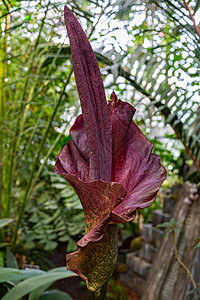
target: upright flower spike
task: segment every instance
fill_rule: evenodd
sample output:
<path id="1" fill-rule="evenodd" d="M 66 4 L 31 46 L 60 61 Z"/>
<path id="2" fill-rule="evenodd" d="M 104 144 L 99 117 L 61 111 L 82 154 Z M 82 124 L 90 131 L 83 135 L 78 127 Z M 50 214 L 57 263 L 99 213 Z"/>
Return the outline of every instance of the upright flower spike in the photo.
<path id="1" fill-rule="evenodd" d="M 109 114 L 106 103 L 106 97 L 100 72 L 96 58 L 87 38 L 80 25 L 71 11 L 65 6 L 65 14 L 64 12 L 66 26 L 70 42 L 74 72 L 82 108 L 84 125 L 86 131 L 90 165 L 89 176 L 90 181 L 98 179 L 107 180 L 111 180 L 112 147 L 112 141 L 111 128 Z"/>
<path id="2" fill-rule="evenodd" d="M 102 287 L 112 275 L 117 256 L 117 231 L 116 224 L 130 222 L 135 218 L 137 209 L 141 209 L 150 206 L 154 200 L 159 189 L 166 176 L 166 171 L 161 164 L 158 156 L 152 154 L 152 145 L 141 132 L 132 120 L 135 110 L 131 105 L 118 99 L 114 92 L 111 95 L 111 101 L 107 104 L 101 76 L 97 61 L 87 38 L 76 18 L 70 10 L 65 6 L 65 21 L 70 42 L 74 71 L 82 109 L 82 114 L 77 119 L 70 131 L 72 140 L 65 145 L 56 159 L 55 172 L 63 176 L 72 186 L 79 197 L 83 207 L 84 213 L 86 234 L 77 244 L 78 251 L 67 255 L 67 268 L 77 273 L 86 281 L 88 289 L 95 292 Z"/>

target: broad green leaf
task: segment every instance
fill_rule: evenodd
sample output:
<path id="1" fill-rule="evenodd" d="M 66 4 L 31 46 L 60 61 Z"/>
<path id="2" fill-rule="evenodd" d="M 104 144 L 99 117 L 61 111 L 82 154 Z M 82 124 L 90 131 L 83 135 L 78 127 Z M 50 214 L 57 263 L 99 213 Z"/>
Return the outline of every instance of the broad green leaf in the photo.
<path id="1" fill-rule="evenodd" d="M 36 289 L 31 293 L 30 294 L 28 300 L 38 300 L 38 299 L 44 291 L 48 289 L 53 283 L 54 282 L 49 282 L 48 284 L 44 285 L 41 287 L 37 289 Z M 66 267 L 57 267 L 59 268 L 55 268 L 48 271 L 48 273 L 59 272 L 66 272 Z"/>
<path id="2" fill-rule="evenodd" d="M 76 275 L 72 272 L 68 271 L 64 272 L 55 272 L 42 274 L 34 277 L 33 278 L 29 278 L 23 281 L 18 284 L 13 288 L 5 295 L 3 297 L 1 300 L 17 300 L 29 293 L 40 287 L 49 283 L 52 282 L 52 283 L 60 279 L 62 279 Z"/>
<path id="3" fill-rule="evenodd" d="M 8 247 L 7 247 L 6 251 L 7 261 L 7 267 L 10 268 L 14 268 L 19 269 L 19 267 L 17 261 L 15 257 Z"/>
<path id="4" fill-rule="evenodd" d="M 2 282 L 18 280 L 19 278 L 23 278 L 22 273 L 20 270 L 12 268 L 0 268 L 0 282 Z"/>
<path id="5" fill-rule="evenodd" d="M 0 228 L 4 227 L 5 226 L 6 226 L 12 222 L 13 220 L 9 218 L 4 218 L 6 219 L 1 219 L 0 222 Z"/>
<path id="6" fill-rule="evenodd" d="M 69 236 L 70 235 L 66 234 L 60 237 L 59 238 L 58 240 L 62 242 L 65 242 L 69 240 Z"/>
<path id="7" fill-rule="evenodd" d="M 9 244 L 10 243 L 3 242 L 1 243 L 0 244 L 0 249 L 8 246 Z"/>
<path id="8" fill-rule="evenodd" d="M 19 281 L 35 276 L 40 275 L 46 272 L 43 272 L 45 271 L 34 269 L 21 270 L 14 268 L 0 268 L 0 282 L 13 281 Z"/>
<path id="9" fill-rule="evenodd" d="M 29 294 L 28 300 L 38 300 L 38 299 L 42 294 L 44 292 L 54 283 L 52 282 L 47 283 L 49 284 L 44 285 L 41 287 L 36 289 L 32 292 Z"/>
<path id="10" fill-rule="evenodd" d="M 57 300 L 55 299 L 64 300 L 73 300 L 68 294 L 61 291 L 55 290 L 51 290 L 53 291 L 47 291 L 42 294 L 38 299 L 39 300 Z"/>
<path id="11" fill-rule="evenodd" d="M 76 250 L 77 248 L 76 242 L 71 238 L 70 238 L 68 243 L 67 246 L 67 252 L 72 252 Z"/>
<path id="12" fill-rule="evenodd" d="M 47 244 L 46 244 L 44 249 L 48 251 L 53 250 L 57 247 L 58 243 L 54 241 L 49 241 L 51 240 L 47 241 Z"/>
<path id="13" fill-rule="evenodd" d="M 64 267 L 60 267 L 54 268 L 48 271 L 48 273 L 53 273 L 62 272 L 66 272 L 67 271 L 68 272 L 66 268 L 66 266 L 62 266 Z"/>

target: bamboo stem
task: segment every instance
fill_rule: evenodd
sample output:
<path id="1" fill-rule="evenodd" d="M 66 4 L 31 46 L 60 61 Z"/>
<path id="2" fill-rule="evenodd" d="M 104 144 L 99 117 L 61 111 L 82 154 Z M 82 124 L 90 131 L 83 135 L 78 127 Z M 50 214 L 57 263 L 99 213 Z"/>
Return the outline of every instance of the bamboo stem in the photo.
<path id="1" fill-rule="evenodd" d="M 5 161 L 3 161 L 5 158 L 4 147 L 3 147 L 5 135 L 4 130 L 4 123 L 5 107 L 6 91 L 4 88 L 4 80 L 7 76 L 7 71 L 8 66 L 7 61 L 8 54 L 7 53 L 8 46 L 8 42 L 10 23 L 10 14 L 9 12 L 11 8 L 11 2 L 10 4 L 9 2 L 7 8 L 8 12 L 6 15 L 5 22 L 6 24 L 4 34 L 4 43 L 3 50 L 1 50 L 1 55 L 2 60 L 0 63 L 0 116 L 0 133 L 1 131 L 0 138 L 1 143 L 0 148 L 0 160 L 1 158 L 0 165 L 0 197 L 1 207 L 0 212 L 3 216 L 3 212 L 6 206 L 5 187 L 5 183 L 6 181 L 5 176 L 6 172 Z M 3 41 L 3 36 L 1 28 L 1 23 L 0 25 L 0 37 Z"/>
<path id="2" fill-rule="evenodd" d="M 21 119 L 23 111 L 24 109 L 26 114 L 27 104 L 27 102 L 24 106 L 24 102 L 25 96 L 27 92 L 28 83 L 30 80 L 29 76 L 28 76 L 24 85 L 24 88 L 21 100 L 21 104 L 19 110 L 19 115 L 17 120 L 16 123 L 14 134 L 14 138 L 11 145 L 9 153 L 9 165 L 7 174 L 7 178 L 6 199 L 6 208 L 4 213 L 4 217 L 7 217 L 9 214 L 11 203 L 11 193 L 12 187 L 13 171 L 15 166 L 16 154 L 16 150 L 18 145 L 20 141 L 19 140 L 17 144 L 17 140 L 16 138 L 18 135 L 20 140 L 20 134 L 22 126 L 24 119 L 24 115 L 22 121 Z M 32 70 L 33 64 L 33 59 L 30 63 L 28 70 L 28 74 L 30 74 Z M 36 51 L 39 40 L 41 33 L 40 33 L 36 41 L 34 49 L 35 49 Z M 45 16 L 46 17 L 50 0 L 49 1 L 49 2 L 46 9 Z M 43 19 L 41 27 L 43 28 L 44 23 L 44 19 Z M 33 93 L 34 89 L 34 87 L 33 86 L 30 93 Z M 39 8 L 38 6 L 37 15 L 39 12 Z M 35 18 L 35 23 L 36 21 L 36 16 Z"/>
<path id="3" fill-rule="evenodd" d="M 175 238 L 175 233 L 173 229 L 172 232 L 173 242 L 174 248 L 175 258 L 177 261 L 184 269 L 187 273 L 192 283 L 194 288 L 197 288 L 197 286 L 190 271 L 184 263 L 179 259 L 178 254 L 176 243 Z"/>
<path id="4" fill-rule="evenodd" d="M 4 113 L 3 96 L 3 76 L 4 70 L 3 63 L 0 59 L 0 206 L 1 204 L 0 211 L 0 217 L 2 212 L 3 196 L 3 157 L 3 118 Z M 2 39 L 1 20 L 0 18 L 0 39 Z M 2 60 L 3 55 L 3 51 L 0 46 L 0 56 Z M 0 15 L 1 17 L 1 13 L 0 11 Z"/>
<path id="5" fill-rule="evenodd" d="M 42 140 L 36 157 L 34 162 L 27 187 L 22 201 L 16 225 L 14 231 L 13 238 L 11 244 L 11 251 L 14 247 L 17 239 L 19 226 L 21 222 L 22 217 L 25 209 L 26 204 L 30 196 L 30 195 L 33 185 L 34 180 L 33 180 L 35 172 L 39 159 L 41 153 L 48 134 L 51 127 L 52 123 L 53 120 L 64 95 L 65 89 L 69 82 L 73 71 L 71 70 L 62 92 L 56 105 L 53 113 L 50 120 L 49 121 L 46 131 Z"/>

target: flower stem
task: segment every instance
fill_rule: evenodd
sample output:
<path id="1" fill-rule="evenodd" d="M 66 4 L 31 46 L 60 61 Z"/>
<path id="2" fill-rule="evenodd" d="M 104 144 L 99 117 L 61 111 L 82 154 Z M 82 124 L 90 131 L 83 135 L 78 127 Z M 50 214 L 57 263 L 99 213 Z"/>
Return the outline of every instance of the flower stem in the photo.
<path id="1" fill-rule="evenodd" d="M 173 244 L 174 246 L 175 258 L 180 265 L 184 268 L 190 278 L 191 281 L 195 289 L 196 287 L 197 289 L 197 286 L 190 271 L 184 263 L 179 259 L 178 254 L 176 243 L 175 238 L 175 234 L 174 230 L 172 230 Z"/>
<path id="2" fill-rule="evenodd" d="M 91 297 L 92 295 L 91 300 L 106 300 L 106 299 L 107 283 L 107 281 L 102 287 L 101 289 L 95 292 L 92 292 L 91 295 Z"/>

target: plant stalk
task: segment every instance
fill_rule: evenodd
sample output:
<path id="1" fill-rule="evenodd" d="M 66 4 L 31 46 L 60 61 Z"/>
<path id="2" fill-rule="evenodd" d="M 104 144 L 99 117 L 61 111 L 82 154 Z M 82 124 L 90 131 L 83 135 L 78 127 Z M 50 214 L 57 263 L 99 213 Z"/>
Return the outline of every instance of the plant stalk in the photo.
<path id="1" fill-rule="evenodd" d="M 4 68 L 3 63 L 0 59 L 0 206 L 1 204 L 0 211 L 0 217 L 2 213 L 3 195 L 3 188 L 4 190 L 3 181 L 3 122 L 4 110 L 3 91 L 3 72 Z M 0 40 L 2 39 L 1 20 L 0 18 Z M 2 47 L 0 49 L 0 57 L 3 58 L 3 54 L 4 55 Z M 2 13 L 0 11 L 0 17 Z"/>
<path id="2" fill-rule="evenodd" d="M 91 299 L 94 300 L 106 300 L 106 299 L 107 283 L 107 281 L 102 287 L 101 289 L 95 292 L 91 292 L 91 297 L 92 295 Z"/>
<path id="3" fill-rule="evenodd" d="M 19 116 L 16 123 L 14 133 L 14 138 L 11 144 L 9 154 L 9 164 L 7 173 L 7 177 L 6 182 L 7 180 L 6 195 L 6 207 L 4 213 L 4 217 L 10 216 L 9 215 L 9 214 L 11 203 L 11 191 L 12 189 L 13 171 L 15 167 L 16 153 L 16 151 L 17 147 L 20 142 L 20 139 L 17 143 L 17 139 L 15 137 L 17 137 L 22 130 L 21 131 L 22 126 L 21 123 L 23 124 L 24 116 L 21 122 L 21 118 L 24 109 L 26 114 L 27 107 L 26 103 L 24 107 L 24 101 L 27 91 L 28 84 L 30 80 L 28 76 L 24 85 L 24 89 L 22 94 L 21 103 L 19 110 Z M 33 66 L 34 61 L 33 59 L 30 63 L 28 70 L 28 74 L 30 74 Z M 41 36 L 41 32 L 40 31 L 34 48 L 35 52 L 36 51 L 40 36 Z M 48 9 L 48 8 L 50 1 L 49 2 L 46 9 L 45 16 L 46 16 Z M 34 85 L 31 90 L 30 94 L 34 92 Z M 39 13 L 40 5 L 39 3 L 38 9 L 36 15 Z M 41 27 L 43 28 L 44 19 L 43 19 Z M 35 16 L 35 21 L 33 22 L 37 22 L 37 18 Z"/>

